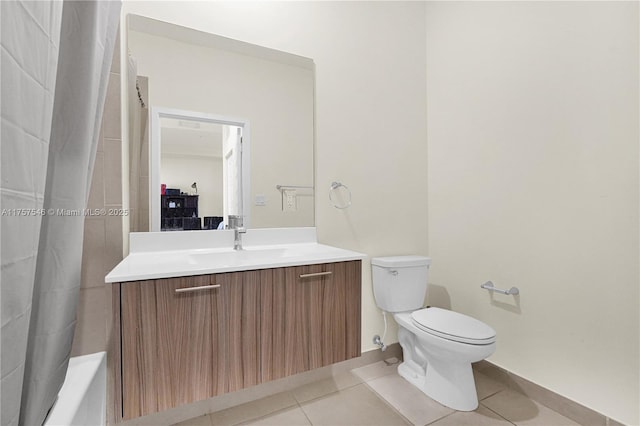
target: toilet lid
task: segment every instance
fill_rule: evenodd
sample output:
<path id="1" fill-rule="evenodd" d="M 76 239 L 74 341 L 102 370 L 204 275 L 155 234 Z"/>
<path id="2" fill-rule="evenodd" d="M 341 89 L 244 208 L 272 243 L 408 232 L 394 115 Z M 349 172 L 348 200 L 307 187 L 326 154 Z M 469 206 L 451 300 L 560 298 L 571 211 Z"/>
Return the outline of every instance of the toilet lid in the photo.
<path id="1" fill-rule="evenodd" d="M 494 329 L 480 321 L 465 315 L 451 311 L 434 307 L 430 307 L 413 312 L 411 315 L 414 325 L 422 330 L 434 335 L 450 340 L 465 343 L 481 345 L 488 344 L 495 342 L 496 334 Z"/>

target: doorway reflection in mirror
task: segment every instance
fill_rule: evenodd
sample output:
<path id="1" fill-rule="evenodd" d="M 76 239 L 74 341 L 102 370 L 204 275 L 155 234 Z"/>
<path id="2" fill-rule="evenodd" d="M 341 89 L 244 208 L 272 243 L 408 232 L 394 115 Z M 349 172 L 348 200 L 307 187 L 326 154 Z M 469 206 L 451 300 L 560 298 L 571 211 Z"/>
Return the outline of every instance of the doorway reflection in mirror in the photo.
<path id="1" fill-rule="evenodd" d="M 214 229 L 224 229 L 225 217 L 241 214 L 241 156 L 240 149 L 241 128 L 221 123 L 163 117 L 160 120 L 160 164 L 159 173 L 160 181 L 166 188 L 160 199 L 160 231 Z"/>

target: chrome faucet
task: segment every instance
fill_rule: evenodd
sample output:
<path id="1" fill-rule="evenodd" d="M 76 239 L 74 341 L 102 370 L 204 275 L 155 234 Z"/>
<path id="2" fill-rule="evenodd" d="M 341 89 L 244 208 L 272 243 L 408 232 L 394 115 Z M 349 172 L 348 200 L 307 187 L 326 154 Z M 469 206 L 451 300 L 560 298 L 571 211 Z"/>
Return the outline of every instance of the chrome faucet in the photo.
<path id="1" fill-rule="evenodd" d="M 234 250 L 243 250 L 242 245 L 242 241 L 241 234 L 243 234 L 247 232 L 246 228 L 242 227 L 237 227 L 235 228 L 234 229 Z"/>
<path id="2" fill-rule="evenodd" d="M 229 215 L 228 218 L 229 224 L 229 228 L 234 229 L 234 250 L 242 250 L 242 242 L 241 235 L 247 232 L 243 225 L 243 217 L 240 215 Z"/>

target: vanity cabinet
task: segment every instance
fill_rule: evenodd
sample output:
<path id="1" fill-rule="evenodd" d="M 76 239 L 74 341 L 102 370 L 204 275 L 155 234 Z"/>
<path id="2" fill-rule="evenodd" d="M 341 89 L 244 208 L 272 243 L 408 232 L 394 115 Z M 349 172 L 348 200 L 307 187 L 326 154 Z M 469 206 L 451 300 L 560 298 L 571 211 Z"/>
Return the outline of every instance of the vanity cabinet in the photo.
<path id="1" fill-rule="evenodd" d="M 120 283 L 113 284 L 115 330 L 112 352 L 116 357 L 114 382 L 116 386 L 115 410 L 118 420 L 126 420 L 226 393 L 360 356 L 361 262 L 357 260 L 344 262 Z"/>

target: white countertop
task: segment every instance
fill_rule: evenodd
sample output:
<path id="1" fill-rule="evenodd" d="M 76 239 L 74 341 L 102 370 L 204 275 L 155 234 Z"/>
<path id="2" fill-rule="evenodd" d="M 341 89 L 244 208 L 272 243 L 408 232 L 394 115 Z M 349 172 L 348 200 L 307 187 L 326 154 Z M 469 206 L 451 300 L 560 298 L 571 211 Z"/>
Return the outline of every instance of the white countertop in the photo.
<path id="1" fill-rule="evenodd" d="M 192 232 L 181 233 L 169 232 L 164 237 L 155 233 L 145 236 L 139 234 L 131 239 L 132 244 L 131 253 L 106 276 L 105 282 L 110 283 L 219 273 L 337 262 L 365 259 L 366 255 L 352 251 L 321 244 L 315 242 L 315 229 L 311 232 L 305 227 L 302 233 L 295 233 L 288 229 L 285 233 L 276 234 L 276 238 L 268 238 L 270 233 L 263 230 L 256 230 L 260 238 L 256 238 L 256 232 L 248 231 L 247 243 L 254 241 L 260 244 L 244 244 L 244 250 L 235 251 L 228 245 L 229 233 L 233 236 L 233 231 L 218 231 L 214 236 L 219 240 L 212 243 L 210 248 L 196 242 L 190 246 L 188 239 L 202 240 L 202 234 L 196 235 Z M 176 246 L 181 249 L 167 250 L 166 248 Z M 264 244 L 270 239 L 275 244 Z M 141 242 L 135 239 L 147 240 Z M 183 248 L 189 246 L 198 248 Z"/>

